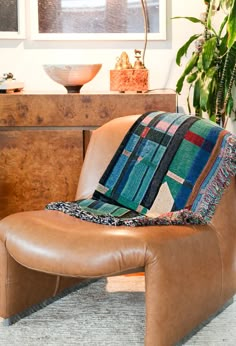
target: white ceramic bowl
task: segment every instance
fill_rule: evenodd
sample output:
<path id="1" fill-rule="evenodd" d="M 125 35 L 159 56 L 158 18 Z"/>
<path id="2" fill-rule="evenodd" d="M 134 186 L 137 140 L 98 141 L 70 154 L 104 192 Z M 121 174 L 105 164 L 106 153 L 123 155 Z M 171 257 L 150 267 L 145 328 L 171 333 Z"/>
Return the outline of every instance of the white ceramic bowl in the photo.
<path id="1" fill-rule="evenodd" d="M 54 81 L 62 85 L 67 89 L 68 93 L 79 93 L 82 86 L 90 81 L 94 78 L 101 68 L 102 64 L 46 64 L 48 65 L 43 65 L 43 67 L 48 76 Z"/>

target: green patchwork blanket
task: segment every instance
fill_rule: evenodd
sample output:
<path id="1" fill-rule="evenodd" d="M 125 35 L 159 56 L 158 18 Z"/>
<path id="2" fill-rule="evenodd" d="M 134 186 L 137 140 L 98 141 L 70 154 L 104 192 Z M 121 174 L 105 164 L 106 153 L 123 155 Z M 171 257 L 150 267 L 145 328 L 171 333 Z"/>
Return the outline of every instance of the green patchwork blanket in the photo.
<path id="1" fill-rule="evenodd" d="M 53 202 L 47 205 L 45 209 L 61 211 L 84 220 L 103 224 L 114 225 L 140 226 L 146 225 L 183 224 L 206 224 L 210 221 L 225 188 L 229 183 L 230 177 L 236 175 L 236 137 L 224 129 L 210 121 L 192 116 L 176 113 L 150 112 L 142 115 L 133 125 L 124 138 L 117 151 L 103 174 L 95 191 L 91 198 L 70 202 Z"/>

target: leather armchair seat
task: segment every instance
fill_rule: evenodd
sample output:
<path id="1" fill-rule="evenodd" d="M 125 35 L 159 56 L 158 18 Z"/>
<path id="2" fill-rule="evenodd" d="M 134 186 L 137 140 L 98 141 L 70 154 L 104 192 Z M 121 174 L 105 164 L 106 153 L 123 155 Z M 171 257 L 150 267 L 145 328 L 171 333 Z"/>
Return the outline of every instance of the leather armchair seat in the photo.
<path id="1" fill-rule="evenodd" d="M 0 226 L 0 316 L 6 319 L 78 282 L 85 279 L 116 275 L 127 272 L 145 271 L 146 317 L 146 331 L 145 342 L 146 346 L 165 346 L 174 345 L 194 328 L 222 307 L 236 292 L 236 179 L 233 177 L 218 206 L 211 223 L 207 225 L 129 227 L 123 226 L 116 227 L 86 222 L 57 211 L 45 210 L 24 212 L 11 215 L 2 220 Z M 85 158 L 75 199 L 90 197 L 96 187 L 99 179 L 126 132 L 137 118 L 137 115 L 115 119 L 93 132 Z"/>

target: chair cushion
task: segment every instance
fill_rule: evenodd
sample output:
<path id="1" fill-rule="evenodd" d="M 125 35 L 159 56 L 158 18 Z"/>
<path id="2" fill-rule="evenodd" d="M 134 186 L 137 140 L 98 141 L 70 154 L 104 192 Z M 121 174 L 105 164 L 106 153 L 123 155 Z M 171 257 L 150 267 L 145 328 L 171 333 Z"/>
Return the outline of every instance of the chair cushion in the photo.
<path id="1" fill-rule="evenodd" d="M 133 227 L 115 227 L 82 221 L 77 218 L 71 217 L 60 212 L 45 210 L 17 213 L 6 217 L 1 222 L 1 229 L 0 238 L 6 245 L 8 253 L 20 264 L 31 269 L 53 274 L 65 276 L 94 277 L 108 276 L 137 268 L 141 268 L 164 256 L 165 249 L 173 250 L 173 244 L 177 253 L 182 253 L 186 244 L 190 244 L 191 256 L 194 249 L 199 253 L 195 260 L 212 254 L 211 260 L 217 263 L 217 269 L 220 265 L 219 252 L 217 245 L 217 238 L 211 225 L 200 225 L 198 233 L 193 226 L 168 226 L 164 228 L 160 226 L 146 227 L 139 227 L 135 233 Z M 203 245 L 195 246 L 196 240 Z"/>

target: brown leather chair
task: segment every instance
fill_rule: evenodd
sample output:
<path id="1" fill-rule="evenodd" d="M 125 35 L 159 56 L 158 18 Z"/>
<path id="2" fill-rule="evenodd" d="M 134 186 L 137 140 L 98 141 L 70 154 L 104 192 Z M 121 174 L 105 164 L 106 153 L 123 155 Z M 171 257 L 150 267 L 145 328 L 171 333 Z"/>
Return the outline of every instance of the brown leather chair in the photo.
<path id="1" fill-rule="evenodd" d="M 129 271 L 144 271 L 146 291 L 146 331 L 145 342 L 146 346 L 166 346 L 175 344 L 195 327 L 222 307 L 236 292 L 236 179 L 233 177 L 220 202 L 211 223 L 207 225 L 177 226 L 119 227 L 100 225 L 80 220 L 57 211 L 46 210 L 23 212 L 8 216 L 0 222 L 0 316 L 6 319 L 76 283 L 85 278 L 95 278 L 120 274 Z M 93 132 L 80 177 L 76 198 L 88 197 L 92 194 L 100 177 L 125 133 L 138 116 L 130 116 L 111 121 Z"/>

